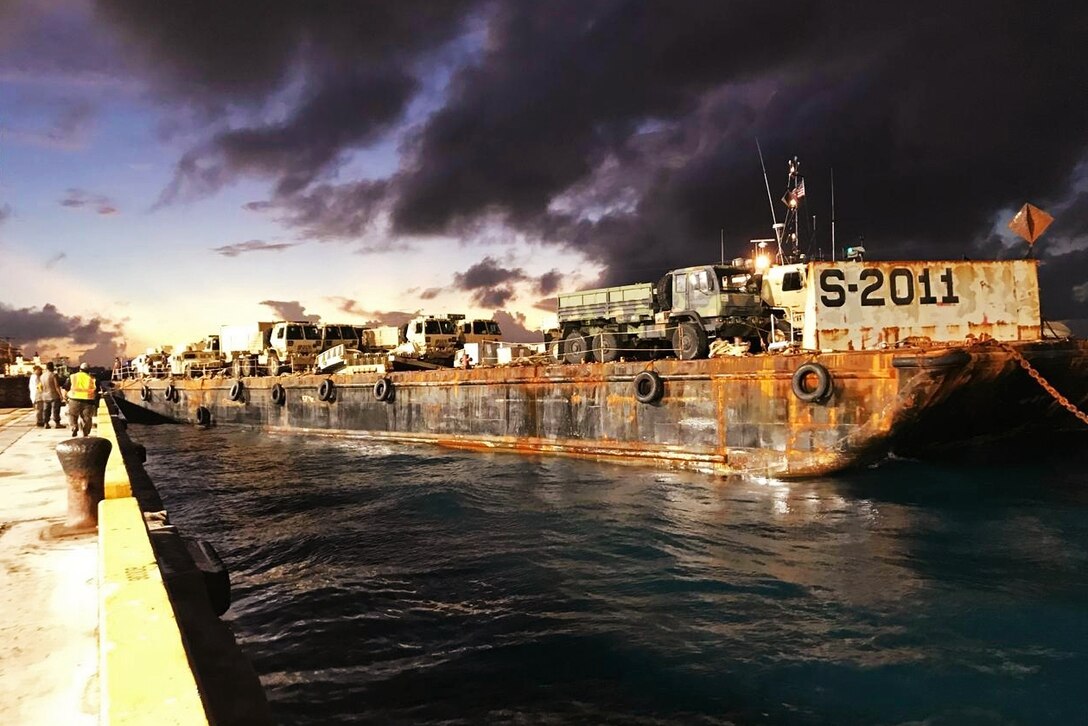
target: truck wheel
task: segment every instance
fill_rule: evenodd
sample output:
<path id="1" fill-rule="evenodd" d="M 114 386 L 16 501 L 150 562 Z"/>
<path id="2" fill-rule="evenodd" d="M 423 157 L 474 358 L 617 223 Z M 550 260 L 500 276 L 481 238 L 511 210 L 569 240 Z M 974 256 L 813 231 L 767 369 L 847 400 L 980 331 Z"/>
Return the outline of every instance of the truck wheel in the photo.
<path id="1" fill-rule="evenodd" d="M 594 339 L 594 354 L 597 359 L 602 362 L 612 362 L 616 360 L 620 357 L 620 352 L 618 348 L 617 335 L 607 332 L 600 332 Z"/>
<path id="2" fill-rule="evenodd" d="M 707 357 L 708 347 L 706 333 L 701 327 L 690 321 L 680 322 L 674 331 L 672 338 L 673 347 L 677 357 L 683 360 L 690 360 Z"/>
<path id="3" fill-rule="evenodd" d="M 233 362 L 232 366 L 234 378 L 242 378 L 242 363 L 240 358 L 236 358 Z"/>
<path id="4" fill-rule="evenodd" d="M 563 344 L 564 358 L 566 362 L 572 364 L 591 362 L 593 359 L 586 336 L 579 330 L 571 330 L 565 338 Z"/>

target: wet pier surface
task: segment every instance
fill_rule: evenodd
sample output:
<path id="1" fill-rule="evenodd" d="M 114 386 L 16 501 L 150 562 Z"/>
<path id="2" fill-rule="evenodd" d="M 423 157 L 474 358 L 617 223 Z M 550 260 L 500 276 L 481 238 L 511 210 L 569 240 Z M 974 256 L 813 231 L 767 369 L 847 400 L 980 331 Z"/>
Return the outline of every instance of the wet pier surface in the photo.
<path id="1" fill-rule="evenodd" d="M 26 409 L 0 409 L 0 584 L 0 724 L 98 724 L 97 537 L 94 533 L 60 539 L 45 539 L 42 535 L 51 525 L 64 523 L 67 505 L 67 483 L 54 447 L 70 436 L 66 426 L 56 429 L 36 428 L 34 411 Z"/>

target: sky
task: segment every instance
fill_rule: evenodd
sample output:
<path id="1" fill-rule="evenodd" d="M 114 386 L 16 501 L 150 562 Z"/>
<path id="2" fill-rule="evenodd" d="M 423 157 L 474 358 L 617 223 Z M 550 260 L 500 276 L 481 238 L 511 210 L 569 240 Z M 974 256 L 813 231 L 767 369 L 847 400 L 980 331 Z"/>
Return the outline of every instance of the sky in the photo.
<path id="1" fill-rule="evenodd" d="M 805 177 L 806 252 L 830 256 L 832 169 L 836 247 L 863 241 L 871 259 L 986 259 L 1024 257 L 1029 248 L 1005 226 L 1025 201 L 1045 209 L 1057 220 L 1031 251 L 1039 260 L 1044 315 L 1088 334 L 1088 75 L 1083 60 L 1088 4 L 935 1 L 914 3 L 553 0 L 546 2 L 476 0 L 149 2 L 145 0 L 0 0 L 0 333 L 30 354 L 65 354 L 101 365 L 152 346 L 197 341 L 225 324 L 286 318 L 365 324 L 398 323 L 420 312 L 496 317 L 511 340 L 535 340 L 553 317 L 557 292 L 657 279 L 670 268 L 709 262 L 749 254 L 751 239 L 769 237 L 772 211 L 781 219 L 787 159 L 798 155 Z M 769 202 L 756 140 L 764 156 L 773 201 Z"/>

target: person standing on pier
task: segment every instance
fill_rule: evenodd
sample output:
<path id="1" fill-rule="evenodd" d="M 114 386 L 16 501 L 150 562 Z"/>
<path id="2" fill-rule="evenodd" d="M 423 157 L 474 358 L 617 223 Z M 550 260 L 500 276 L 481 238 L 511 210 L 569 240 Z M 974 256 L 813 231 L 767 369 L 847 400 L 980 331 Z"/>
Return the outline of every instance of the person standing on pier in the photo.
<path id="1" fill-rule="evenodd" d="M 42 397 L 42 391 L 41 378 L 42 370 L 40 366 L 35 365 L 32 369 L 32 373 L 29 380 L 29 389 L 31 402 L 36 411 L 36 425 L 41 428 L 45 423 L 45 418 L 44 405 Z"/>
<path id="2" fill-rule="evenodd" d="M 96 398 L 96 380 L 88 371 L 89 367 L 87 363 L 83 362 L 76 373 L 71 376 L 69 382 L 70 386 L 68 396 L 68 414 L 71 434 L 74 438 L 81 426 L 83 435 L 86 438 L 90 433 Z"/>
<path id="3" fill-rule="evenodd" d="M 43 410 L 42 421 L 45 428 L 50 428 L 49 419 L 52 418 L 56 429 L 61 429 L 60 414 L 63 394 L 57 379 L 53 362 L 49 362 L 45 366 L 46 370 L 41 374 L 40 379 L 41 397 Z"/>

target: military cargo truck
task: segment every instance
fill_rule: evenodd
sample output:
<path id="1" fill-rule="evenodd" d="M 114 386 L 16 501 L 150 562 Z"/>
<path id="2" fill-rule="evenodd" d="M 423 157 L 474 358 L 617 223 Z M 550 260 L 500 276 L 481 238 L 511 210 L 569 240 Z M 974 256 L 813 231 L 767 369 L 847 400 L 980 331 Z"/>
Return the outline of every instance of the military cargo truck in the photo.
<path id="1" fill-rule="evenodd" d="M 771 310 L 760 298 L 761 278 L 743 265 L 707 265 L 683 268 L 668 272 L 657 284 L 645 283 L 559 294 L 557 312 L 561 342 L 561 356 L 568 363 L 593 361 L 608 362 L 649 349 L 659 352 L 670 352 L 685 360 L 707 357 L 710 342 L 715 339 L 748 341 L 756 351 L 763 345 L 764 335 L 771 327 Z"/>

